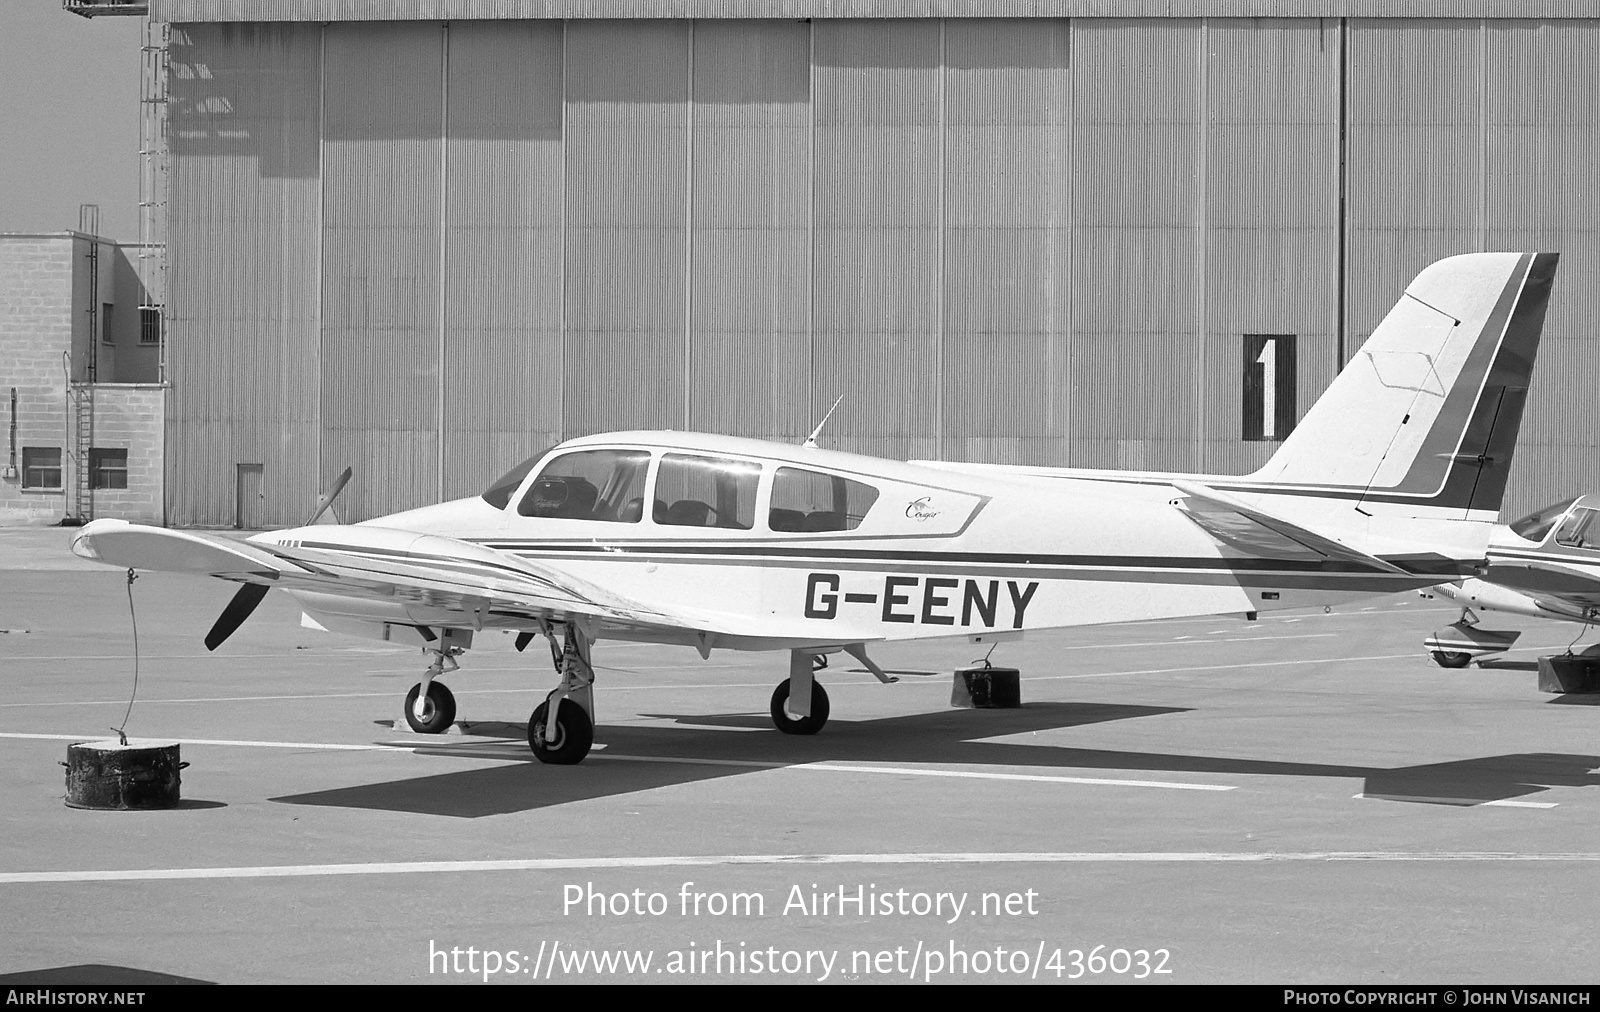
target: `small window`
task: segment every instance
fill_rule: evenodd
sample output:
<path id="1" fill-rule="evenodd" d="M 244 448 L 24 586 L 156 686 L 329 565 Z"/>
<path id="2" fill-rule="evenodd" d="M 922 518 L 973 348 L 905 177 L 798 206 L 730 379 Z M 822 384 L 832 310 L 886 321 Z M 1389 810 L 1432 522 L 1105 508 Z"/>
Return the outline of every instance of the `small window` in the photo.
<path id="1" fill-rule="evenodd" d="M 1242 438 L 1246 441 L 1282 441 L 1293 430 L 1297 419 L 1296 391 L 1297 385 L 1295 335 L 1246 334 L 1243 340 L 1243 399 Z"/>
<path id="2" fill-rule="evenodd" d="M 795 468 L 782 467 L 776 471 L 768 525 L 774 532 L 818 532 L 854 530 L 861 524 L 879 494 L 877 488 L 844 477 Z"/>
<path id="3" fill-rule="evenodd" d="M 162 324 L 161 311 L 159 307 L 149 306 L 140 307 L 140 329 L 139 344 L 144 345 L 156 345 L 160 343 Z"/>
<path id="4" fill-rule="evenodd" d="M 518 512 L 523 516 L 635 523 L 642 519 L 644 485 L 650 457 L 646 450 L 601 449 L 568 453 L 554 459 L 541 471 L 519 503 Z"/>
<path id="5" fill-rule="evenodd" d="M 60 447 L 23 447 L 23 459 L 22 488 L 60 489 L 62 485 L 61 452 Z"/>
<path id="6" fill-rule="evenodd" d="M 1581 507 L 1574 510 L 1561 524 L 1555 533 L 1555 540 L 1560 545 L 1578 548 L 1600 548 L 1600 525 L 1593 523 L 1597 510 Z"/>
<path id="7" fill-rule="evenodd" d="M 677 454 L 668 454 L 663 457 L 656 484 L 652 518 L 658 524 L 672 526 L 709 527 L 748 530 L 754 526 L 755 500 L 760 471 L 759 464 L 738 460 Z"/>
<path id="8" fill-rule="evenodd" d="M 101 333 L 101 343 L 108 345 L 115 345 L 115 334 L 113 328 L 113 304 L 107 303 L 102 303 L 101 310 L 101 317 L 99 322 Z"/>
<path id="9" fill-rule="evenodd" d="M 1570 497 L 1558 503 L 1544 507 L 1513 522 L 1509 526 L 1513 533 L 1529 541 L 1542 542 L 1557 522 L 1577 500 L 1577 497 Z"/>
<path id="10" fill-rule="evenodd" d="M 90 483 L 92 489 L 126 489 L 128 472 L 127 467 L 127 449 L 108 449 L 92 448 L 90 452 Z"/>

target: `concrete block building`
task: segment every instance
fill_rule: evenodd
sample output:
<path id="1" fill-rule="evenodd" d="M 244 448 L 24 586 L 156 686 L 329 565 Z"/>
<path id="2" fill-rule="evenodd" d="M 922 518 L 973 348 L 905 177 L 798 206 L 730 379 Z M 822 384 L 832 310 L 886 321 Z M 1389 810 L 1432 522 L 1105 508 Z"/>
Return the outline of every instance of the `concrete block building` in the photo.
<path id="1" fill-rule="evenodd" d="M 81 231 L 49 234 L 0 233 L 0 408 L 6 415 L 8 442 L 0 476 L 0 525 L 56 523 L 100 516 L 159 523 L 163 521 L 165 389 L 159 382 L 159 323 L 143 306 L 142 290 L 128 247 Z"/>

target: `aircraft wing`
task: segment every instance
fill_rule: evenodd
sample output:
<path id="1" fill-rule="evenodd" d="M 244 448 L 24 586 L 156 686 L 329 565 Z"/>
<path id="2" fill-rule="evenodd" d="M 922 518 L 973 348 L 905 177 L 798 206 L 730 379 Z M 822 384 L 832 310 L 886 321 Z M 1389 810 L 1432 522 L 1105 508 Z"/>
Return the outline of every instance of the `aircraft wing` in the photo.
<path id="1" fill-rule="evenodd" d="M 1171 484 L 1187 497 L 1182 508 L 1191 520 L 1218 540 L 1252 554 L 1285 557 L 1315 558 L 1356 564 L 1403 575 L 1414 575 L 1394 564 L 1348 545 L 1330 535 L 1322 534 L 1251 505 L 1233 496 L 1196 482 L 1176 480 Z"/>
<path id="2" fill-rule="evenodd" d="M 428 620 L 427 624 L 481 629 L 491 618 L 536 628 L 539 621 L 581 617 L 614 629 L 668 630 L 739 638 L 815 642 L 815 631 L 794 620 L 708 611 L 629 597 L 539 561 L 516 557 L 458 539 L 363 525 L 304 529 L 300 541 L 243 542 L 105 519 L 88 523 L 72 541 L 75 554 L 120 567 L 211 576 L 230 581 L 409 606 L 450 613 L 450 621 Z"/>

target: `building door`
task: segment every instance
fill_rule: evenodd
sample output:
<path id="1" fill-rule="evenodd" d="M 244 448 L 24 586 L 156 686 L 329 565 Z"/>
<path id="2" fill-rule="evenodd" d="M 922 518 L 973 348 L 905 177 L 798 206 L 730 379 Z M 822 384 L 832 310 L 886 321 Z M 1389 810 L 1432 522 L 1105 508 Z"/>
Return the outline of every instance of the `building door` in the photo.
<path id="1" fill-rule="evenodd" d="M 264 494 L 263 465 L 256 463 L 237 463 L 236 468 L 236 511 L 235 528 L 251 530 L 259 529 L 263 526 L 264 508 Z"/>

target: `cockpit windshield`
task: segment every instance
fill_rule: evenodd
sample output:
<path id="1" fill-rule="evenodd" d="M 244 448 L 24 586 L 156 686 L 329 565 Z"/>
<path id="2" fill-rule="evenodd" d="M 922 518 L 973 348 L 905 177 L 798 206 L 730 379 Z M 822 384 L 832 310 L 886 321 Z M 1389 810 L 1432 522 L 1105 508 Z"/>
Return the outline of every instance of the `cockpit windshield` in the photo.
<path id="1" fill-rule="evenodd" d="M 1554 526 L 1576 501 L 1578 497 L 1571 497 L 1531 513 L 1510 524 L 1512 532 L 1529 541 L 1542 542 Z"/>
<path id="2" fill-rule="evenodd" d="M 505 509 L 512 495 L 535 465 L 549 452 L 549 447 L 528 458 L 509 471 L 491 485 L 482 495 L 483 499 L 498 509 Z"/>
<path id="3" fill-rule="evenodd" d="M 541 470 L 517 506 L 521 516 L 630 523 L 640 523 L 643 513 L 643 495 L 651 456 L 645 449 L 606 449 L 574 451 L 555 457 Z"/>

